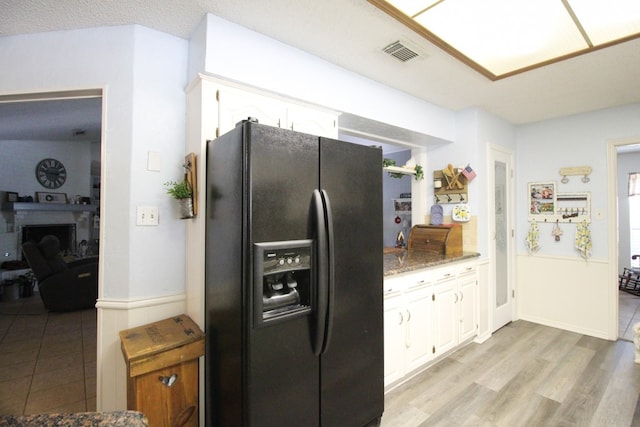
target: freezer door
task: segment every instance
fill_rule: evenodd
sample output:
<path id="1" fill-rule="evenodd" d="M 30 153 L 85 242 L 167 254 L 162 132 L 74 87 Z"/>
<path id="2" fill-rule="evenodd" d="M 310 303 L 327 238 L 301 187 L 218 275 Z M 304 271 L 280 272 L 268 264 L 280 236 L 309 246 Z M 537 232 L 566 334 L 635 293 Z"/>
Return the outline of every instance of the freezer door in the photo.
<path id="1" fill-rule="evenodd" d="M 284 426 L 288 425 L 319 426 L 319 358 L 314 355 L 310 335 L 314 314 L 312 310 L 305 310 L 270 321 L 253 318 L 264 314 L 248 308 L 246 312 L 246 387 L 248 426 Z M 310 213 L 312 194 L 318 185 L 319 175 L 318 138 L 267 126 L 248 125 L 246 138 L 248 173 L 246 177 L 247 235 L 247 255 L 253 257 L 255 245 L 266 242 L 299 241 L 312 238 Z M 252 268 L 256 260 L 246 259 L 246 286 L 264 281 L 254 279 Z M 244 297 L 248 307 L 260 306 L 263 301 L 254 301 L 252 297 L 265 294 L 246 289 Z"/>
<path id="2" fill-rule="evenodd" d="M 321 423 L 322 427 L 343 426 L 361 426 L 382 415 L 384 403 L 383 364 L 383 293 L 382 180 L 382 151 L 378 149 L 327 139 L 321 139 L 321 187 L 326 193 L 330 201 L 332 211 L 334 244 L 334 293 L 330 298 L 333 303 L 330 341 L 321 357 Z"/>

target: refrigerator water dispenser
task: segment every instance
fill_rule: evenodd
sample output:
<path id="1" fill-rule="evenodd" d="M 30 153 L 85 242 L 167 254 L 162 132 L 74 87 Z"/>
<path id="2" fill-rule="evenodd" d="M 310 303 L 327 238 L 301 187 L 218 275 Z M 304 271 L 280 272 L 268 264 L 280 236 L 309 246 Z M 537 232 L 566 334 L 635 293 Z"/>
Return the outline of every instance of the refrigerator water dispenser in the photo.
<path id="1" fill-rule="evenodd" d="M 301 315 L 306 315 L 311 311 L 312 275 L 312 240 L 296 240 L 294 241 L 285 241 L 261 243 L 254 244 L 254 265 L 253 278 L 254 282 L 253 303 L 254 324 L 259 327 L 277 320 L 284 320 Z"/>

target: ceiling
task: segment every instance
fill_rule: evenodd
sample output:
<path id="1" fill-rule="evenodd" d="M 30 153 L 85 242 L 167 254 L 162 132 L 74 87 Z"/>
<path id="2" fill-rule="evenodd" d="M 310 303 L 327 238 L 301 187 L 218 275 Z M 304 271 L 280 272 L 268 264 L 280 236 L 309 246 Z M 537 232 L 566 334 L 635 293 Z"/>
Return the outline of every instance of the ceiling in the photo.
<path id="1" fill-rule="evenodd" d="M 4 36 L 104 26 L 138 24 L 187 39 L 208 12 L 308 52 L 344 68 L 452 111 L 479 107 L 514 124 L 522 124 L 589 111 L 640 102 L 640 39 L 636 39 L 496 81 L 492 81 L 417 34 L 365 0 L 171 0 L 112 0 L 108 1 L 80 0 L 0 0 L 0 36 Z M 394 41 L 400 41 L 417 52 L 420 56 L 408 62 L 401 62 L 381 50 Z M 67 133 L 84 125 L 70 123 Z M 5 115 L 0 109 L 0 119 Z"/>
<path id="2" fill-rule="evenodd" d="M 386 0 L 367 0 L 425 38 L 431 41 L 490 79 L 496 80 L 608 46 L 640 37 L 640 2 L 631 0 L 606 1 L 564 0 Z M 399 50 L 394 46 L 394 55 Z"/>

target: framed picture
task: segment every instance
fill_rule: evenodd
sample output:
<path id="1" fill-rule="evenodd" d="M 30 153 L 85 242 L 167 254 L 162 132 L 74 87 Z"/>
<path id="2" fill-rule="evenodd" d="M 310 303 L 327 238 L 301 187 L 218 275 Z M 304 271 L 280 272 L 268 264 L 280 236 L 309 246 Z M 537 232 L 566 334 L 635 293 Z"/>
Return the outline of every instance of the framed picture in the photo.
<path id="1" fill-rule="evenodd" d="M 550 181 L 546 182 L 528 183 L 529 197 L 529 218 L 538 221 L 545 221 L 547 217 L 555 215 L 556 203 L 556 185 L 555 181 Z"/>
<path id="2" fill-rule="evenodd" d="M 67 197 L 66 193 L 62 193 L 40 192 L 36 192 L 36 198 L 38 203 L 46 203 L 67 204 Z"/>
<path id="3" fill-rule="evenodd" d="M 18 193 L 14 192 L 6 192 L 6 201 L 9 202 L 17 202 L 19 197 Z"/>

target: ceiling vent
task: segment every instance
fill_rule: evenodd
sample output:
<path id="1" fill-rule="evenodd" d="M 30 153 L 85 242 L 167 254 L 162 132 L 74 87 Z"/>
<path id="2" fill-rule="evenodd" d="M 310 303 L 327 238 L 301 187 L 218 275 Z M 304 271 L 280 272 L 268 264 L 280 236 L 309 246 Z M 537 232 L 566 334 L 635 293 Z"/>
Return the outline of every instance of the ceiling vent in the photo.
<path id="1" fill-rule="evenodd" d="M 402 62 L 406 62 L 416 57 L 418 57 L 418 53 L 408 47 L 400 41 L 396 41 L 383 48 L 383 52 L 384 52 L 394 57 Z"/>

